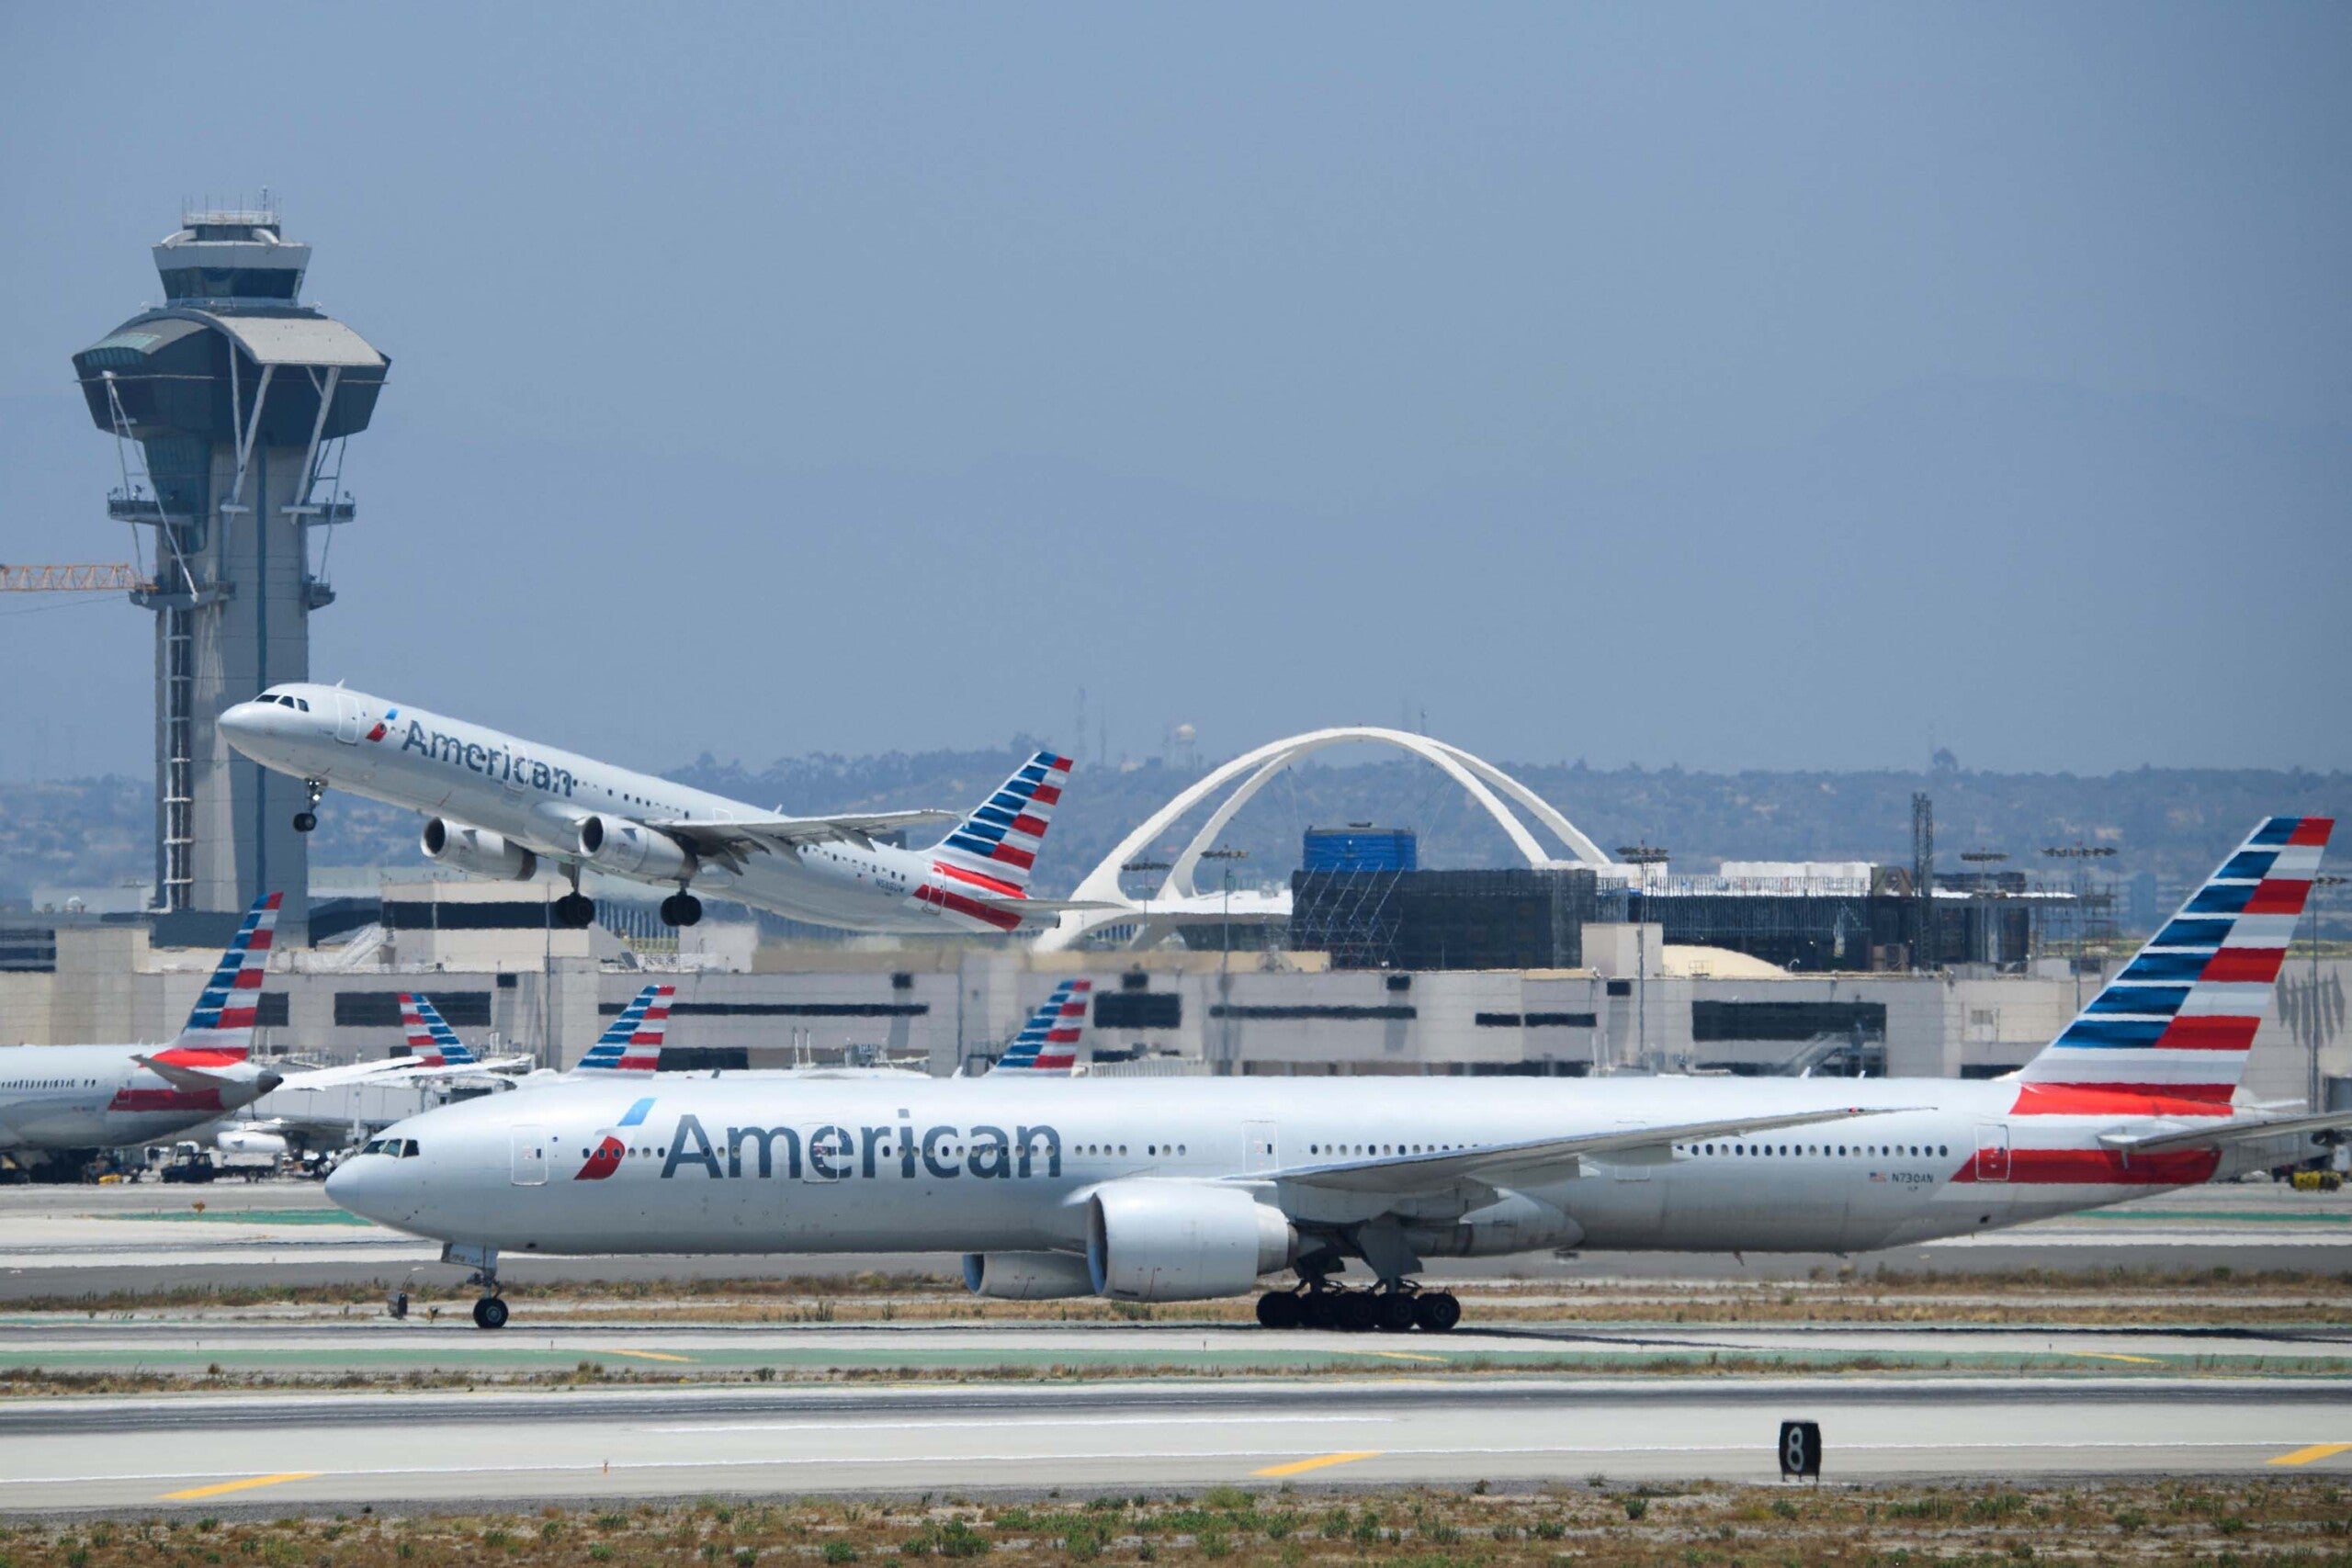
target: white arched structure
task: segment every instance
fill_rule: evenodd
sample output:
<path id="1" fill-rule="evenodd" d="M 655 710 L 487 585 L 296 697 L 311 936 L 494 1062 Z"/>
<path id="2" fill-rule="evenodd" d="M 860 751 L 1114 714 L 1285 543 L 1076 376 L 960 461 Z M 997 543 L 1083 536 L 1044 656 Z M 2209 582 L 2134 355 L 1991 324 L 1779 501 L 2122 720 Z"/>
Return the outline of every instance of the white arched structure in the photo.
<path id="1" fill-rule="evenodd" d="M 1529 787 L 1479 757 L 1424 735 L 1375 727 L 1342 727 L 1309 732 L 1263 745 L 1216 768 L 1139 824 L 1078 885 L 1071 900 L 1094 907 L 1063 913 L 1057 928 L 1041 935 L 1035 946 L 1046 952 L 1069 948 L 1101 927 L 1140 923 L 1148 928 L 1204 918 L 1225 919 L 1224 908 L 1209 905 L 1193 882 L 1198 863 L 1236 815 L 1269 781 L 1309 755 L 1330 747 L 1363 743 L 1389 746 L 1426 761 L 1451 776 L 1507 835 L 1532 868 L 1615 865 L 1587 835 Z M 1121 869 L 1190 811 L 1237 780 L 1240 780 L 1180 852 L 1157 892 L 1145 901 L 1131 898 L 1120 886 Z M 1567 851 L 1565 860 L 1549 852 L 1525 821 L 1500 796 L 1507 796 L 1533 817 Z M 1275 913 L 1256 896 L 1230 900 L 1233 918 L 1262 919 Z"/>

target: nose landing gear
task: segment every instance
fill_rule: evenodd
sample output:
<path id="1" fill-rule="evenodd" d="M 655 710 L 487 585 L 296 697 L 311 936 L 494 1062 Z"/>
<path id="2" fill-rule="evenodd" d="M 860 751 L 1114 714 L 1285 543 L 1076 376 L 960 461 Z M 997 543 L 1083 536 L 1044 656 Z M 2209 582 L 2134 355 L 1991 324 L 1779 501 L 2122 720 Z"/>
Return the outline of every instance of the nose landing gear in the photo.
<path id="1" fill-rule="evenodd" d="M 508 1322 L 508 1307 L 500 1296 L 497 1276 L 498 1251 L 493 1247 L 455 1243 L 445 1244 L 441 1261 L 468 1267 L 472 1270 L 465 1282 L 480 1287 L 484 1293 L 474 1304 L 471 1314 L 477 1326 L 483 1329 L 502 1329 Z"/>
<path id="2" fill-rule="evenodd" d="M 306 808 L 293 816 L 292 825 L 297 832 L 308 834 L 317 828 L 316 807 L 320 802 L 325 787 L 324 782 L 315 778 L 307 778 L 302 781 L 309 801 Z"/>
<path id="3" fill-rule="evenodd" d="M 503 1328 L 508 1321 L 509 1312 L 506 1303 L 497 1295 L 485 1295 L 476 1302 L 472 1310 L 473 1319 L 478 1327 L 486 1329 Z"/>

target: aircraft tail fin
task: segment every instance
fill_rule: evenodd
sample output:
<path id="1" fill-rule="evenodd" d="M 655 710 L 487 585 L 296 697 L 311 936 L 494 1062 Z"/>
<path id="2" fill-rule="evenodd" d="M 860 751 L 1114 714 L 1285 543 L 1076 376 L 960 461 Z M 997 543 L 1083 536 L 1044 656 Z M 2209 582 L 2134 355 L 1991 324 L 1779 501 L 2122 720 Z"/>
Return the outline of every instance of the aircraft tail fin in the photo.
<path id="1" fill-rule="evenodd" d="M 1087 1024 L 1091 980 L 1084 978 L 1065 979 L 1035 1011 L 990 1071 L 994 1073 L 1023 1073 L 1072 1076 L 1080 1058 Z"/>
<path id="2" fill-rule="evenodd" d="M 657 1072 L 675 987 L 657 982 L 641 988 L 577 1065 L 577 1070 L 631 1073 Z"/>
<path id="3" fill-rule="evenodd" d="M 182 1031 L 166 1052 L 157 1054 L 164 1060 L 179 1060 L 175 1054 L 187 1053 L 187 1066 L 201 1066 L 244 1059 L 250 1051 L 261 988 L 283 895 L 274 891 L 254 901 L 206 986 Z M 209 1063 L 193 1059 L 198 1055 L 212 1058 Z"/>
<path id="4" fill-rule="evenodd" d="M 1042 750 L 1023 764 L 983 803 L 945 836 L 932 851 L 935 872 L 982 894 L 1002 898 L 1024 898 L 1039 850 L 1073 765 L 1069 759 Z"/>
<path id="5" fill-rule="evenodd" d="M 2331 818 L 2275 816 L 2259 826 L 2055 1039 L 2020 1070 L 2018 1077 L 2034 1089 L 2158 1097 L 2225 1106 L 2233 1100 L 2334 825 Z"/>
<path id="6" fill-rule="evenodd" d="M 480 1062 L 477 1055 L 464 1043 L 426 997 L 402 993 L 399 998 L 406 1039 L 411 1056 L 425 1066 L 470 1066 Z"/>

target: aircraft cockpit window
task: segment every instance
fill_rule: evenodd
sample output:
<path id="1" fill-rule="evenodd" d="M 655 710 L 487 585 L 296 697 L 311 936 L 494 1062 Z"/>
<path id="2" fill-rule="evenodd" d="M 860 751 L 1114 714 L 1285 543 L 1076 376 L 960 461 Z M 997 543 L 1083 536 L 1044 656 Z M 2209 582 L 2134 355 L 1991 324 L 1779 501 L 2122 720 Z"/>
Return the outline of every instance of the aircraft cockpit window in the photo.
<path id="1" fill-rule="evenodd" d="M 396 1150 L 399 1141 L 379 1138 L 367 1142 L 358 1152 L 362 1155 L 383 1154 Z"/>
<path id="2" fill-rule="evenodd" d="M 401 1157 L 418 1157 L 420 1154 L 418 1142 L 413 1138 L 401 1142 L 400 1152 Z"/>

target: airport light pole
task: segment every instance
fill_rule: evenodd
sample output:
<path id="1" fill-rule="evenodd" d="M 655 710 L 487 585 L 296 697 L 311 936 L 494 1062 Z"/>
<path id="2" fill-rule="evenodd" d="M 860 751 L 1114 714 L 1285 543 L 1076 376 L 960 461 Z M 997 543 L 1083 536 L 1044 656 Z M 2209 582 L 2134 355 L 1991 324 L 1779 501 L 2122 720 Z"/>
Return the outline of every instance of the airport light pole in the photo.
<path id="1" fill-rule="evenodd" d="M 2345 885 L 2347 877 L 2338 874 L 2315 874 L 2310 897 L 2311 948 L 2309 998 L 2301 1010 L 2308 1057 L 2307 1109 L 2313 1113 L 2324 1111 L 2324 1083 L 2319 1062 L 2325 1020 L 2323 1010 L 2320 964 L 2323 931 L 2322 901 L 2326 890 Z"/>
<path id="2" fill-rule="evenodd" d="M 1230 902 L 1234 863 L 1248 858 L 1248 851 L 1229 847 L 1204 850 L 1199 858 L 1221 862 L 1223 897 L 1220 929 L 1221 945 L 1219 988 L 1222 1028 L 1221 1071 L 1227 1076 L 1231 1073 L 1234 1055 L 1232 1010 L 1230 993 Z"/>
<path id="3" fill-rule="evenodd" d="M 1634 1059 L 1637 1065 L 1647 1054 L 1646 1016 L 1646 964 L 1645 921 L 1636 919 L 1636 973 L 1634 979 L 1636 1008 L 1636 1049 Z M 1617 852 L 1621 860 L 1638 867 L 1643 891 L 1648 891 L 1652 866 L 1662 868 L 1668 863 L 1669 852 L 1664 847 L 1643 843 L 1618 846 Z"/>

